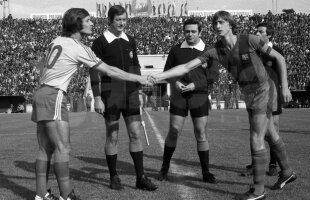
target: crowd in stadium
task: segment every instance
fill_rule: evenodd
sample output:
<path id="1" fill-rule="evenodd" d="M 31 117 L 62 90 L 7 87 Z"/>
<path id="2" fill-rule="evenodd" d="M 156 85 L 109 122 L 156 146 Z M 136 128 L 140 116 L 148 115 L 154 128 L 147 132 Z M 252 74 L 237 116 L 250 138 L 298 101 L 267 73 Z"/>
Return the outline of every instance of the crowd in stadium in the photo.
<path id="1" fill-rule="evenodd" d="M 0 95 L 24 95 L 26 99 L 30 99 L 35 88 L 37 87 L 39 78 L 39 71 L 35 65 L 42 56 L 50 42 L 56 36 L 60 34 L 61 26 L 61 20 L 23 19 L 1 19 L 0 24 Z M 309 84 L 310 80 L 310 69 L 309 65 L 310 61 L 310 15 L 298 13 L 288 14 L 280 14 L 274 15 L 270 13 L 266 14 L 255 14 L 251 16 L 236 16 L 239 26 L 239 30 L 243 32 L 254 33 L 256 24 L 262 21 L 271 22 L 276 28 L 275 38 L 274 42 L 284 50 L 284 54 L 288 65 L 288 77 L 290 90 L 305 90 Z M 168 54 L 171 47 L 183 40 L 182 23 L 185 17 L 158 17 L 154 18 L 144 17 L 135 17 L 128 20 L 127 31 L 130 35 L 134 36 L 137 42 L 138 50 L 138 54 L 142 55 L 151 54 Z M 74 98 L 78 98 L 84 90 L 87 74 L 85 69 L 81 68 L 68 88 L 69 97 Z M 201 38 L 206 44 L 211 45 L 216 41 L 216 37 L 212 30 L 211 21 L 211 17 L 203 17 L 201 20 L 203 24 L 203 30 Z M 94 18 L 95 26 L 94 34 L 86 39 L 86 44 L 90 46 L 93 40 L 99 36 L 108 26 L 107 19 L 99 18 Z M 219 91 L 224 94 L 229 92 L 233 83 L 229 76 L 224 75 L 216 85 L 215 90 Z"/>

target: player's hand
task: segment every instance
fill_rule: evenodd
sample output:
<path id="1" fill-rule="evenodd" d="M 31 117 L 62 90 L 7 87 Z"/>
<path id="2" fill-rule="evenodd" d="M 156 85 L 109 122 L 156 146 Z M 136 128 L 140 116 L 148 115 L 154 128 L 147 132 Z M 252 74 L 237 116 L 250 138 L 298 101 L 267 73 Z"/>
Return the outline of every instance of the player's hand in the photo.
<path id="1" fill-rule="evenodd" d="M 282 95 L 283 101 L 286 105 L 288 103 L 292 100 L 292 96 L 289 89 L 287 88 L 289 87 L 282 87 Z"/>
<path id="2" fill-rule="evenodd" d="M 195 89 L 195 84 L 193 83 L 191 83 L 187 85 L 183 88 L 182 89 L 181 93 L 182 91 L 182 93 L 192 91 L 196 90 Z"/>
<path id="3" fill-rule="evenodd" d="M 175 86 L 178 91 L 182 92 L 185 87 L 186 89 L 186 86 L 182 83 L 180 81 L 176 81 Z"/>
<path id="4" fill-rule="evenodd" d="M 148 76 L 144 75 L 142 76 L 140 76 L 139 81 L 140 84 L 150 86 L 154 86 L 152 85 L 156 83 L 155 79 L 151 76 L 147 75 Z"/>
<path id="5" fill-rule="evenodd" d="M 159 84 L 160 79 L 159 78 L 159 74 L 156 74 L 151 76 L 154 80 L 156 85 L 158 82 Z"/>
<path id="6" fill-rule="evenodd" d="M 104 106 L 103 102 L 102 101 L 101 96 L 96 96 L 98 97 L 94 97 L 94 101 L 95 99 L 94 103 L 95 111 L 100 114 L 103 114 L 105 109 Z"/>
<path id="7" fill-rule="evenodd" d="M 148 75 L 147 78 L 147 80 L 151 82 L 153 85 L 156 84 L 157 84 L 156 78 L 154 76 L 150 75 Z"/>

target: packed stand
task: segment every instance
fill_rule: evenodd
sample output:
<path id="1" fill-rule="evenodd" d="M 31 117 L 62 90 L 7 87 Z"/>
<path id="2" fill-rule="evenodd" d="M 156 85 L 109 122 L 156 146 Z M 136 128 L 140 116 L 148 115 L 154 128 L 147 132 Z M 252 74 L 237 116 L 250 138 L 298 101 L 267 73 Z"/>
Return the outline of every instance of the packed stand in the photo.
<path id="1" fill-rule="evenodd" d="M 0 95 L 22 95 L 30 100 L 34 89 L 38 87 L 39 73 L 39 69 L 36 68 L 38 60 L 42 57 L 52 39 L 60 35 L 61 25 L 61 20 L 21 19 L 1 19 L 0 24 Z M 255 32 L 255 25 L 262 21 L 273 23 L 276 28 L 275 43 L 283 49 L 286 60 L 288 64 L 288 70 L 289 88 L 292 90 L 305 90 L 309 84 L 310 78 L 310 69 L 309 65 L 310 53 L 310 15 L 302 14 L 280 14 L 274 15 L 269 13 L 265 15 L 257 14 L 246 17 L 241 16 L 237 17 L 240 31 L 251 33 Z M 168 54 L 171 47 L 184 40 L 182 29 L 182 22 L 187 17 L 161 17 L 155 18 L 135 17 L 128 20 L 127 31 L 130 35 L 134 36 L 137 42 L 138 55 L 157 54 Z M 88 74 L 86 69 L 81 68 L 71 82 L 68 88 L 68 95 L 73 99 L 80 96 L 84 91 Z M 235 91 L 236 86 L 230 76 L 222 73 L 219 82 L 213 87 L 212 96 L 219 93 L 224 97 L 225 95 Z M 217 39 L 212 29 L 211 21 L 211 17 L 203 17 L 201 20 L 203 24 L 202 40 L 208 45 L 212 45 Z M 101 35 L 108 25 L 107 19 L 98 18 L 94 18 L 94 34 L 83 41 L 89 46 L 94 39 Z"/>

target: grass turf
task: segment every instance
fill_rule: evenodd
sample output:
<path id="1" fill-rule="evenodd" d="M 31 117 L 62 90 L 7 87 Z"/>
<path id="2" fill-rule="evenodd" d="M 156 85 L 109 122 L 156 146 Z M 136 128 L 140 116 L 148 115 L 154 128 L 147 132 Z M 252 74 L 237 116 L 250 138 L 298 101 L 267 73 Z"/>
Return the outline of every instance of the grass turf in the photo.
<path id="1" fill-rule="evenodd" d="M 192 125 L 190 117 L 186 119 L 182 132 L 179 138 L 177 148 L 172 159 L 172 163 L 168 182 L 159 182 L 155 178 L 161 166 L 163 140 L 168 132 L 169 116 L 168 111 L 147 111 L 150 118 L 144 113 L 143 118 L 146 124 L 150 145 L 148 147 L 144 139 L 144 165 L 146 174 L 160 187 L 155 193 L 135 189 L 135 173 L 133 163 L 128 151 L 129 147 L 128 137 L 123 119 L 120 120 L 119 149 L 117 169 L 125 189 L 121 191 L 116 191 L 109 189 L 109 175 L 104 152 L 105 134 L 105 128 L 102 117 L 94 113 L 70 113 L 71 140 L 72 148 L 70 163 L 70 170 L 71 182 L 77 194 L 84 200 L 115 199 L 149 199 L 213 199 L 220 200 L 231 199 L 237 194 L 247 191 L 249 186 L 252 182 L 252 177 L 243 177 L 239 175 L 250 162 L 249 128 L 246 110 L 212 110 L 209 117 L 208 130 L 208 135 L 210 147 L 210 170 L 220 182 L 215 185 L 201 182 L 201 172 Z M 34 164 L 37 148 L 35 123 L 31 122 L 29 114 L 0 114 L 0 200 L 6 200 L 33 199 L 35 195 L 35 185 Z M 266 176 L 266 188 L 267 198 L 279 200 L 302 199 L 308 199 L 310 184 L 310 172 L 308 168 L 310 164 L 309 154 L 310 150 L 310 109 L 285 109 L 280 120 L 280 133 L 286 145 L 290 164 L 299 177 L 295 182 L 287 185 L 283 190 L 275 191 L 269 189 L 278 178 Z M 54 193 L 58 194 L 57 182 L 51 170 L 49 185 Z"/>

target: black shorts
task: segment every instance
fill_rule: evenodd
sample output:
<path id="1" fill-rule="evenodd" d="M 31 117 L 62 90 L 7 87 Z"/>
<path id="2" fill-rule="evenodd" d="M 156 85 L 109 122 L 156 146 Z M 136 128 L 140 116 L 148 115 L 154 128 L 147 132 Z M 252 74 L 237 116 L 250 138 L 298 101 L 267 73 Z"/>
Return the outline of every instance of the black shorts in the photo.
<path id="1" fill-rule="evenodd" d="M 276 80 L 273 79 L 271 80 L 273 80 L 275 84 L 275 88 L 277 93 L 277 110 L 273 112 L 272 111 L 272 115 L 280 115 L 282 112 L 282 104 L 283 106 L 282 100 L 282 96 L 280 90 L 281 92 L 280 86 L 277 78 Z"/>
<path id="2" fill-rule="evenodd" d="M 137 90 L 133 92 L 130 92 L 132 93 L 126 95 L 126 94 L 118 92 L 108 91 L 102 92 L 101 97 L 105 107 L 104 117 L 108 120 L 111 121 L 115 121 L 119 120 L 121 112 L 124 118 L 129 116 L 138 115 L 140 116 L 140 110 L 139 91 Z"/>
<path id="3" fill-rule="evenodd" d="M 191 117 L 197 118 L 199 117 L 208 116 L 209 112 L 209 105 L 210 103 L 208 98 L 208 94 L 192 94 L 190 95 L 185 97 L 181 95 L 173 95 L 171 96 L 170 109 L 170 113 L 176 115 L 182 116 L 185 117 L 188 115 L 188 111 L 190 111 Z"/>

